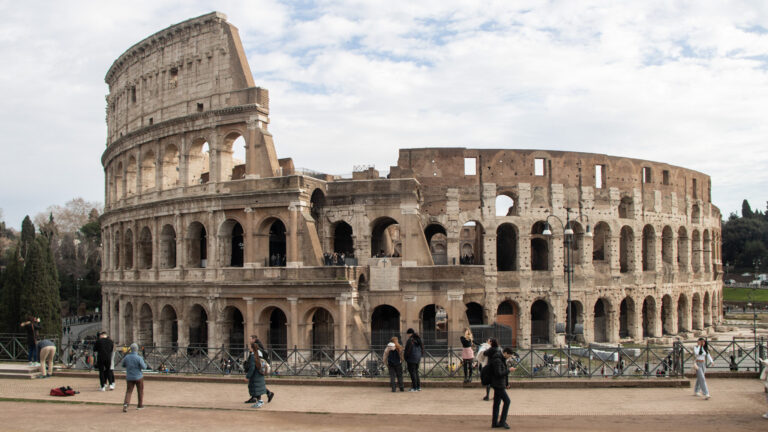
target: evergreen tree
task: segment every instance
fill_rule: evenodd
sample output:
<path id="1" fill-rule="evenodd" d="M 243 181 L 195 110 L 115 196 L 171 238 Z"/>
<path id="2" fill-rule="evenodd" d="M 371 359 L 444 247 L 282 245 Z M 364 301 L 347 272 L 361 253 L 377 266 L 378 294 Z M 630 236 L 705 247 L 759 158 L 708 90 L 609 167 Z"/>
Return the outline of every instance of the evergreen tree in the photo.
<path id="1" fill-rule="evenodd" d="M 23 263 L 21 259 L 20 250 L 17 245 L 8 255 L 7 266 L 1 277 L 2 289 L 0 293 L 0 329 L 5 332 L 16 333 L 20 331 L 19 326 L 22 321 L 20 311 L 20 295 L 22 288 Z"/>
<path id="2" fill-rule="evenodd" d="M 27 216 L 22 220 L 21 241 L 21 257 L 26 258 L 28 252 L 28 248 L 31 243 L 35 238 L 35 227 L 30 218 Z"/>
<path id="3" fill-rule="evenodd" d="M 754 215 L 750 205 L 747 199 L 744 199 L 742 205 L 742 217 L 745 218 L 750 218 Z"/>
<path id="4" fill-rule="evenodd" d="M 23 274 L 23 287 L 20 298 L 20 308 L 21 316 L 31 315 L 41 319 L 41 333 L 45 335 L 61 335 L 60 303 L 58 285 L 58 277 L 46 237 L 40 236 L 28 246 L 28 256 L 25 262 Z"/>

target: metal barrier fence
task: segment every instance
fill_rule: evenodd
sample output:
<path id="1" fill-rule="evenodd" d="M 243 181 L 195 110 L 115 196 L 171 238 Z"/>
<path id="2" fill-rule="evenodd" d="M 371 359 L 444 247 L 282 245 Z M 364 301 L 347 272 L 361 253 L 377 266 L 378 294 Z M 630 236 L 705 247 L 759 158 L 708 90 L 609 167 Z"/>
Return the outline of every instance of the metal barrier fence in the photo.
<path id="1" fill-rule="evenodd" d="M 627 376 L 634 377 L 680 377 L 692 368 L 694 342 L 676 342 L 673 346 L 641 345 L 628 345 L 620 347 L 565 347 L 517 349 L 507 365 L 518 368 L 511 376 L 520 378 L 591 377 Z M 382 349 L 308 349 L 281 347 L 273 347 L 266 353 L 274 375 L 316 377 L 360 377 L 371 378 L 388 376 Z M 142 347 L 141 352 L 150 370 L 159 373 L 228 374 L 244 374 L 245 355 L 242 349 L 209 348 L 205 346 L 183 347 Z M 768 355 L 765 339 L 735 339 L 727 341 L 709 341 L 709 349 L 715 364 L 708 370 L 761 371 L 759 359 Z M 442 378 L 463 377 L 461 347 L 429 347 L 425 349 L 420 365 L 420 376 L 427 378 Z M 56 361 L 72 369 L 93 369 L 92 342 L 58 345 Z M 0 361 L 27 361 L 26 339 L 24 335 L 0 334 Z M 118 347 L 114 360 L 115 370 L 122 370 L 121 361 L 128 351 L 126 347 Z"/>

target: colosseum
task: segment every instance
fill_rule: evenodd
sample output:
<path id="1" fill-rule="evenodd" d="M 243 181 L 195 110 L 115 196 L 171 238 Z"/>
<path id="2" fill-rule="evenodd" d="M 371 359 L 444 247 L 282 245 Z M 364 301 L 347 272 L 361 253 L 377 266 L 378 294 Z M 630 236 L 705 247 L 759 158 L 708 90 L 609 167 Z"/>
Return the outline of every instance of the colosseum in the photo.
<path id="1" fill-rule="evenodd" d="M 119 343 L 135 341 L 151 346 L 195 346 L 242 349 L 247 334 L 259 334 L 270 346 L 309 349 L 367 348 L 414 327 L 431 344 L 458 345 L 458 335 L 465 327 L 504 334 L 506 345 L 565 345 L 567 333 L 581 342 L 623 343 L 708 333 L 722 317 L 721 233 L 719 209 L 711 203 L 711 183 L 708 175 L 663 163 L 597 154 L 540 150 L 445 148 L 399 149 L 397 164 L 384 176 L 370 166 L 343 177 L 296 169 L 291 158 L 278 158 L 269 126 L 269 91 L 256 86 L 236 28 L 220 13 L 210 13 L 169 27 L 130 47 L 107 71 L 107 140 L 102 159 L 105 175 L 102 282 L 104 326 Z"/>

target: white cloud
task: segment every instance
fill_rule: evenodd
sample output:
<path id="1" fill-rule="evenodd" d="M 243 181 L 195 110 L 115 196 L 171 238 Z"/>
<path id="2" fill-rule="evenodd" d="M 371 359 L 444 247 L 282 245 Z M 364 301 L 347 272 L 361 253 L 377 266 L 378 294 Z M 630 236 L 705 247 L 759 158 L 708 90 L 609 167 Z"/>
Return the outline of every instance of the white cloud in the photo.
<path id="1" fill-rule="evenodd" d="M 321 1 L 313 4 L 261 1 L 255 2 L 210 2 L 54 3 L 44 7 L 1 2 L 0 54 L 7 60 L 0 72 L 0 113 L 4 156 L 0 164 L 6 186 L 0 192 L 6 220 L 14 226 L 24 216 L 79 195 L 88 200 L 103 200 L 103 171 L 99 162 L 105 139 L 103 78 L 111 63 L 131 45 L 167 26 L 219 8 L 239 30 L 258 84 L 271 90 L 272 128 L 279 157 L 293 157 L 297 165 L 335 173 L 350 172 L 353 164 L 374 163 L 382 170 L 396 163 L 398 148 L 433 146 L 540 148 L 595 152 L 663 161 L 711 174 L 714 201 L 725 213 L 738 210 L 743 197 L 762 209 L 765 199 L 768 127 L 763 119 L 768 103 L 768 34 L 764 31 L 768 8 L 764 2 L 653 1 L 647 2 L 573 1 L 536 2 L 432 0 L 399 4 L 381 1 Z"/>

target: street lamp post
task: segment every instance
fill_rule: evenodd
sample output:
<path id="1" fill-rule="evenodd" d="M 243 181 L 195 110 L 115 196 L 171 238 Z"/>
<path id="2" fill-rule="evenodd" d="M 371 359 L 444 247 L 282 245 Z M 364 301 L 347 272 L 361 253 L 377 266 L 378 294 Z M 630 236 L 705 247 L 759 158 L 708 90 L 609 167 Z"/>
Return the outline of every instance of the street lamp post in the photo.
<path id="1" fill-rule="evenodd" d="M 573 258 L 572 253 L 574 238 L 574 232 L 570 225 L 571 221 L 570 217 L 571 209 L 566 207 L 566 219 L 565 223 L 557 216 L 553 214 L 548 215 L 545 221 L 545 228 L 542 234 L 548 236 L 552 235 L 549 222 L 550 218 L 557 220 L 563 229 L 565 253 L 564 271 L 567 285 L 567 299 L 566 338 L 568 353 L 568 362 L 570 371 L 571 355 L 572 323 L 573 319 L 572 310 L 571 292 L 573 269 Z M 587 225 L 585 236 L 591 237 L 590 227 Z"/>
<path id="2" fill-rule="evenodd" d="M 758 258 L 753 261 L 755 269 L 755 279 L 753 283 L 752 291 L 750 293 L 750 299 L 752 304 L 753 314 L 753 333 L 756 353 L 757 351 L 756 321 L 757 316 L 756 311 L 756 299 L 754 298 L 755 290 L 759 287 L 759 283 L 755 284 L 756 281 L 759 281 L 759 270 L 761 266 L 761 260 Z M 757 352 L 754 357 L 757 364 Z"/>
<path id="3" fill-rule="evenodd" d="M 75 314 L 77 315 L 79 308 L 80 299 L 79 296 L 80 286 L 80 282 L 84 279 L 80 278 L 77 278 L 76 281 L 76 309 Z"/>

